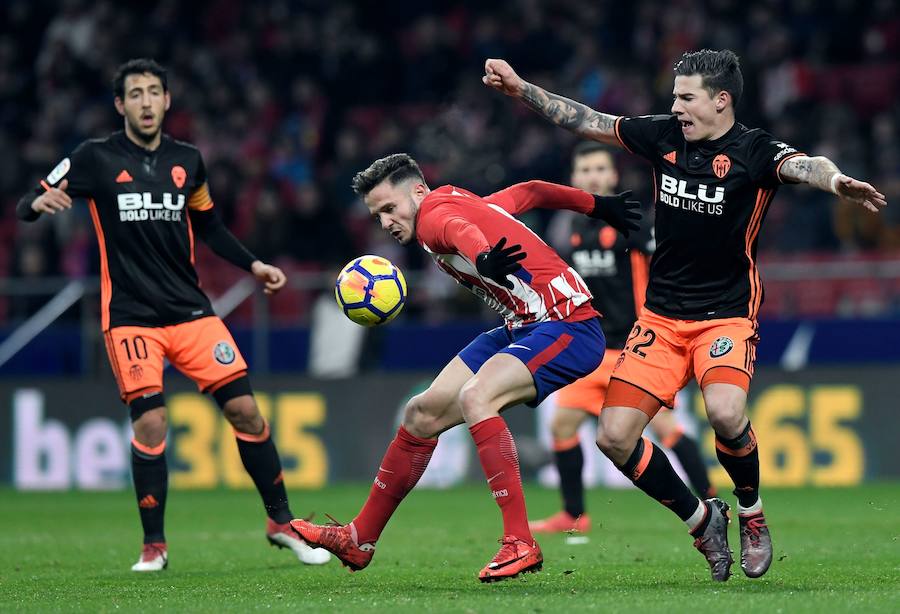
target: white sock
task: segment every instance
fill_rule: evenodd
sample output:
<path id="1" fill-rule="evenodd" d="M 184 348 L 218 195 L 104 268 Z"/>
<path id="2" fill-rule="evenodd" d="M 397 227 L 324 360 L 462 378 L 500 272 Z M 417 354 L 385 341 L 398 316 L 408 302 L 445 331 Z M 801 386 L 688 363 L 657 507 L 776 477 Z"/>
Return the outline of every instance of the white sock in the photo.
<path id="1" fill-rule="evenodd" d="M 705 518 L 707 511 L 706 506 L 703 501 L 698 499 L 698 505 L 695 511 L 688 519 L 683 522 L 689 527 L 689 531 L 693 531 Z"/>
<path id="2" fill-rule="evenodd" d="M 758 497 L 755 503 L 749 507 L 745 507 L 738 503 L 738 511 L 739 515 L 746 516 L 752 515 L 758 513 L 762 511 L 762 504 L 761 499 L 762 498 Z"/>

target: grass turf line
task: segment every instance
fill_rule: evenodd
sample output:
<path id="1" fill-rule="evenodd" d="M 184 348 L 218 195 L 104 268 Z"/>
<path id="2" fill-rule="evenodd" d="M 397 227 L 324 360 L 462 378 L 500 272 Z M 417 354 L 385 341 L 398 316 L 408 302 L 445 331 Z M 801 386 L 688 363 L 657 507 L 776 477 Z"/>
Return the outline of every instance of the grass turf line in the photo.
<path id="1" fill-rule="evenodd" d="M 563 536 L 539 537 L 545 558 L 544 572 L 488 586 L 476 581 L 477 571 L 496 553 L 501 527 L 499 513 L 483 485 L 473 485 L 446 491 L 416 491 L 405 501 L 380 540 L 375 559 L 368 569 L 352 575 L 335 561 L 323 567 L 303 567 L 286 551 L 268 547 L 264 539 L 262 507 L 253 491 L 172 491 L 166 516 L 171 568 L 159 574 L 135 574 L 129 570 L 141 548 L 139 524 L 132 493 L 19 493 L 8 489 L 0 492 L 0 611 L 136 611 L 140 610 L 199 611 L 286 610 L 360 612 L 386 611 L 511 612 L 599 611 L 786 612 L 896 611 L 900 600 L 900 484 L 886 483 L 843 489 L 768 490 L 763 494 L 775 546 L 775 563 L 765 578 L 750 581 L 735 564 L 730 582 L 712 583 L 705 561 L 693 548 L 681 522 L 637 491 L 591 490 L 587 501 L 595 526 L 587 545 L 567 545 Z M 348 522 L 361 505 L 368 487 L 344 484 L 319 491 L 290 493 L 296 515 L 327 512 Z M 558 493 L 531 485 L 525 492 L 534 518 L 557 511 Z M 735 522 L 729 531 L 732 548 L 739 549 Z"/>

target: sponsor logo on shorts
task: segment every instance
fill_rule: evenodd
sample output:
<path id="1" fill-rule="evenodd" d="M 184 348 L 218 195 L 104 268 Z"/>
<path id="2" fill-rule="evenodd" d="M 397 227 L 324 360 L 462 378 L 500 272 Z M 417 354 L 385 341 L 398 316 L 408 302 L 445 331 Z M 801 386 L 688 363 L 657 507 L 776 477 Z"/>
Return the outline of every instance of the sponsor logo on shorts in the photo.
<path id="1" fill-rule="evenodd" d="M 728 337 L 723 336 L 716 339 L 710 346 L 709 355 L 712 358 L 722 357 L 731 351 L 734 346 L 734 342 Z"/>
<path id="2" fill-rule="evenodd" d="M 230 344 L 224 341 L 221 341 L 215 345 L 213 352 L 215 360 L 221 364 L 226 365 L 233 363 L 236 357 L 236 353 Z"/>
<path id="3" fill-rule="evenodd" d="M 508 494 L 508 489 L 502 489 L 498 490 L 492 491 L 492 497 L 495 499 L 502 497 L 507 497 L 509 493 Z"/>

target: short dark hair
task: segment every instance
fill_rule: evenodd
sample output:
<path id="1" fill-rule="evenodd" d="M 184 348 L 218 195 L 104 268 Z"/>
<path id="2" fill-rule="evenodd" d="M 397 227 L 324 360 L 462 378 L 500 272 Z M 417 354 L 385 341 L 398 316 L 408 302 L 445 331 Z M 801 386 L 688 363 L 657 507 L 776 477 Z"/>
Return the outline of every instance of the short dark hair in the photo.
<path id="1" fill-rule="evenodd" d="M 127 76 L 136 74 L 141 75 L 147 73 L 157 76 L 160 80 L 164 91 L 168 91 L 167 80 L 167 73 L 166 69 L 154 60 L 147 58 L 130 59 L 118 67 L 112 81 L 112 86 L 114 95 L 119 98 L 124 98 L 124 84 Z"/>
<path id="2" fill-rule="evenodd" d="M 709 92 L 711 97 L 722 91 L 729 92 L 733 101 L 733 106 L 736 108 L 741 97 L 743 88 L 743 80 L 738 56 L 732 51 L 727 49 L 717 51 L 705 49 L 695 52 L 685 52 L 674 67 L 675 76 L 689 76 L 699 74 L 702 78 L 703 87 Z"/>
<path id="3" fill-rule="evenodd" d="M 573 165 L 578 158 L 595 153 L 601 152 L 609 155 L 611 159 L 615 162 L 615 154 L 613 148 L 605 144 L 595 141 L 581 141 L 573 148 L 571 160 Z"/>
<path id="4" fill-rule="evenodd" d="M 374 161 L 366 170 L 356 173 L 351 184 L 355 193 L 365 196 L 377 185 L 387 179 L 393 186 L 409 179 L 416 179 L 425 184 L 424 177 L 416 161 L 406 153 L 395 153 Z"/>

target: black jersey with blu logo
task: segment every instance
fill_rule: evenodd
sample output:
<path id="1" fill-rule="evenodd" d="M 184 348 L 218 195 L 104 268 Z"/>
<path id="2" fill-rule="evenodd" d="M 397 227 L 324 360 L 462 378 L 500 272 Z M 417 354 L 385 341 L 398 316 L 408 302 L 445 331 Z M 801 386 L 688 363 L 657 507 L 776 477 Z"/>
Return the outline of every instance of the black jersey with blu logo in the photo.
<path id="1" fill-rule="evenodd" d="M 101 309 L 103 330 L 122 325 L 165 326 L 213 315 L 210 302 L 200 288 L 194 265 L 194 239 L 188 214 L 189 209 L 204 211 L 213 208 L 206 183 L 206 170 L 200 153 L 194 146 L 164 136 L 157 150 L 149 151 L 135 144 L 120 131 L 106 138 L 84 141 L 48 175 L 37 193 L 66 179 L 70 196 L 87 200 L 99 244 L 101 265 Z"/>
<path id="2" fill-rule="evenodd" d="M 650 224 L 643 223 L 640 229 L 626 238 L 604 222 L 585 216 L 577 216 L 573 218 L 568 245 L 559 250 L 560 255 L 573 266 L 586 283 L 593 297 L 592 306 L 602 314 L 601 324 L 607 341 L 607 347 L 611 349 L 622 349 L 643 304 L 647 281 L 649 256 L 653 253 L 655 245 Z"/>
<path id="3" fill-rule="evenodd" d="M 684 139 L 678 120 L 670 115 L 617 118 L 615 126 L 616 136 L 627 150 L 645 158 L 652 163 L 656 209 L 655 226 L 656 250 L 651 263 L 646 307 L 657 314 L 684 320 L 700 320 L 740 317 L 756 319 L 763 297 L 762 283 L 756 261 L 758 233 L 778 186 L 786 181 L 778 173 L 784 161 L 803 154 L 760 129 L 749 129 L 737 122 L 724 136 L 712 141 L 688 142 Z"/>

